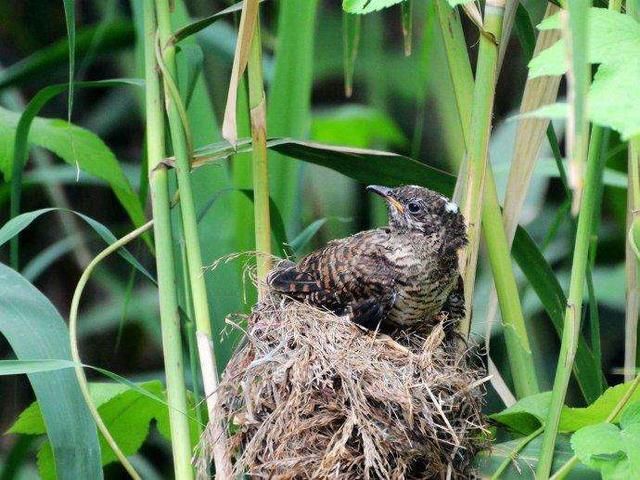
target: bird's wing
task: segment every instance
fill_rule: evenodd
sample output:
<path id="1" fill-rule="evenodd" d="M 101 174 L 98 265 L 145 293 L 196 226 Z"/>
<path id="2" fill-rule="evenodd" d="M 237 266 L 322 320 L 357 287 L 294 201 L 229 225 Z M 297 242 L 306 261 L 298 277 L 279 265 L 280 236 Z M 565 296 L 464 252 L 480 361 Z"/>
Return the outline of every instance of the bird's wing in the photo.
<path id="1" fill-rule="evenodd" d="M 395 282 L 395 276 L 385 253 L 389 234 L 384 230 L 370 230 L 344 239 L 332 241 L 322 248 L 306 256 L 297 264 L 292 264 L 273 271 L 268 278 L 268 283 L 273 289 L 300 300 L 307 300 L 311 303 L 341 313 L 351 309 L 355 318 L 359 316 L 378 319 L 387 312 L 393 301 Z"/>

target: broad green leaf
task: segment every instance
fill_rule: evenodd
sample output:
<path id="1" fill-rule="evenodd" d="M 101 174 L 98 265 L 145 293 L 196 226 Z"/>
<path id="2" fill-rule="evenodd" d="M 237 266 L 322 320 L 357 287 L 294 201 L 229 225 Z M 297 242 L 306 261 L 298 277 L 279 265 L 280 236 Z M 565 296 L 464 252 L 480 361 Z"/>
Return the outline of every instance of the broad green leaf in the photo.
<path id="1" fill-rule="evenodd" d="M 380 143 L 391 146 L 404 146 L 409 142 L 394 121 L 386 114 L 376 109 L 359 105 L 346 105 L 327 111 L 315 114 L 312 118 L 311 129 L 311 139 L 319 142 L 361 148 L 368 148 Z"/>
<path id="2" fill-rule="evenodd" d="M 550 402 L 551 396 L 551 392 L 542 393 L 523 398 L 515 404 L 501 412 L 491 415 L 491 419 L 502 424 L 519 433 L 527 435 L 531 433 L 537 429 L 545 422 Z"/>
<path id="3" fill-rule="evenodd" d="M 377 11 L 400 3 L 405 0 L 343 0 L 342 7 L 345 12 L 356 14 L 365 14 Z"/>
<path id="4" fill-rule="evenodd" d="M 181 96 L 184 100 L 184 106 L 188 109 L 198 78 L 202 72 L 204 57 L 202 48 L 198 45 L 188 43 L 178 48 L 179 54 L 178 58 L 184 57 L 186 68 L 179 71 L 178 84 Z"/>
<path id="5" fill-rule="evenodd" d="M 74 480 L 81 478 L 101 479 L 102 475 L 100 460 L 100 450 L 96 428 L 83 399 L 74 373 L 68 369 L 38 373 L 30 373 L 28 376 L 40 405 L 47 428 L 47 434 L 53 450 L 58 478 Z M 17 273 L 4 265 L 0 264 L 0 332 L 6 339 L 19 360 L 64 360 L 71 361 L 68 332 L 65 323 L 53 306 L 40 292 Z"/>
<path id="6" fill-rule="evenodd" d="M 375 183 L 393 186 L 404 184 L 413 184 L 422 185 L 447 195 L 452 193 L 456 178 L 440 170 L 402 155 L 383 151 L 344 147 L 284 138 L 268 139 L 267 147 L 290 157 L 332 169 L 364 184 L 371 184 Z M 224 141 L 198 149 L 195 153 L 194 167 L 222 160 L 235 153 L 251 151 L 251 140 L 240 139 L 234 148 Z M 174 165 L 169 159 L 166 164 Z"/>
<path id="7" fill-rule="evenodd" d="M 580 461 L 594 469 L 601 471 L 603 480 L 619 480 L 635 478 L 640 478 L 640 402 L 636 402 L 625 409 L 620 424 L 620 428 L 611 423 L 601 423 L 584 427 L 577 431 L 571 438 L 571 445 Z"/>
<path id="8" fill-rule="evenodd" d="M 481 478 L 490 479 L 503 462 L 510 461 L 509 465 L 499 478 L 503 480 L 535 480 L 535 470 L 541 450 L 542 437 L 538 436 L 530 442 L 519 453 L 513 454 L 520 443 L 521 439 L 495 444 L 491 446 L 490 450 L 486 450 L 479 453 L 476 458 L 474 464 Z M 563 465 L 574 456 L 567 435 L 559 435 L 556 442 L 555 453 L 553 461 L 553 471 Z M 573 480 L 596 480 L 600 478 L 598 474 L 584 465 L 578 463 L 565 479 Z"/>
<path id="9" fill-rule="evenodd" d="M 561 417 L 559 430 L 566 432 L 572 432 L 586 426 L 604 422 L 631 387 L 632 382 L 628 382 L 608 388 L 597 400 L 587 407 L 581 408 L 576 408 L 564 407 Z M 640 390 L 636 390 L 629 400 L 629 404 L 640 400 Z M 614 419 L 614 423 L 621 420 L 621 414 Z"/>
<path id="10" fill-rule="evenodd" d="M 632 381 L 609 388 L 589 406 L 585 407 L 574 408 L 565 406 L 562 411 L 559 426 L 559 432 L 574 432 L 582 428 L 604 422 L 632 386 Z M 546 392 L 523 398 L 512 406 L 496 414 L 491 415 L 491 419 L 508 427 L 513 430 L 526 435 L 534 431 L 546 421 L 551 396 L 551 392 Z M 640 401 L 640 390 L 636 390 L 630 398 L 630 402 Z M 627 415 L 628 419 L 631 414 L 635 416 L 640 415 L 634 407 Z M 618 415 L 614 422 L 620 421 L 624 416 L 624 411 L 622 415 Z"/>
<path id="11" fill-rule="evenodd" d="M 591 8 L 589 13 L 588 57 L 589 63 L 600 64 L 588 96 L 589 107 L 588 112 L 589 119 L 596 124 L 612 128 L 620 132 L 624 141 L 640 132 L 640 111 L 637 107 L 640 103 L 640 92 L 636 87 L 640 72 L 640 58 L 635 54 L 640 48 L 640 24 L 630 17 L 610 9 Z M 532 59 L 529 65 L 531 77 L 546 75 L 561 75 L 567 71 L 567 60 L 564 44 L 561 40 Z M 559 28 L 559 19 L 557 15 L 540 23 L 539 29 Z"/>
<path id="12" fill-rule="evenodd" d="M 468 3 L 473 0 L 447 0 L 447 2 L 452 8 L 458 6 L 458 5 L 462 5 Z"/>
<path id="13" fill-rule="evenodd" d="M 92 398 L 101 416 L 118 445 L 127 456 L 135 454 L 142 445 L 148 435 L 150 423 L 153 419 L 162 424 L 168 423 L 168 412 L 163 386 L 159 381 L 152 381 L 132 387 L 127 385 L 116 383 L 90 383 L 90 390 Z M 26 409 L 11 429 L 11 433 L 41 434 L 45 433 L 45 427 L 40 414 L 39 406 L 36 402 Z M 38 464 L 40 472 L 44 479 L 55 478 L 50 446 L 45 441 L 38 454 Z M 113 452 L 101 436 L 100 440 L 102 455 L 102 466 L 118 460 Z M 192 434 L 192 445 L 196 444 L 197 436 L 195 430 Z M 161 398 L 164 403 L 159 402 L 154 398 Z M 148 394 L 143 394 L 140 390 L 144 390 Z"/>

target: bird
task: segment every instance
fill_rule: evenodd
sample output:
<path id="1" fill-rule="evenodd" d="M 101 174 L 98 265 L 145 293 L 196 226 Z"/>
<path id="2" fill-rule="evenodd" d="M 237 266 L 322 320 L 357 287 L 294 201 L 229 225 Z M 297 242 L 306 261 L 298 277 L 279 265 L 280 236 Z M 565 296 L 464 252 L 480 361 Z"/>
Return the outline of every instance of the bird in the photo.
<path id="1" fill-rule="evenodd" d="M 371 184 L 367 190 L 380 196 L 386 201 L 388 213 L 388 225 L 329 242 L 323 247 L 305 256 L 296 263 L 290 260 L 280 261 L 267 276 L 267 283 L 271 290 L 294 300 L 308 303 L 340 316 L 347 315 L 354 322 L 368 329 L 379 328 L 381 324 L 392 327 L 405 327 L 425 322 L 437 315 L 444 307 L 446 316 L 464 314 L 464 302 L 458 265 L 458 251 L 467 245 L 465 220 L 456 203 L 436 192 L 421 186 L 405 185 L 394 188 Z"/>

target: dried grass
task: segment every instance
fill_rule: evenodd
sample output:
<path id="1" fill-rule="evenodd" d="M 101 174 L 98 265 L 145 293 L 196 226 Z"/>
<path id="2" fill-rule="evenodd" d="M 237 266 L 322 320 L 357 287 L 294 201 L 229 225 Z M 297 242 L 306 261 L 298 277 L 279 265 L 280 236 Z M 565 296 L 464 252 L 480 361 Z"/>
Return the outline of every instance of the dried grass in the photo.
<path id="1" fill-rule="evenodd" d="M 228 446 L 234 459 L 235 474 L 258 478 L 281 479 L 441 479 L 472 478 L 468 464 L 483 445 L 484 418 L 481 412 L 485 381 L 466 348 L 460 348 L 446 331 L 445 321 L 427 332 L 402 330 L 383 334 L 364 331 L 348 320 L 300 303 L 272 297 L 258 306 L 249 317 L 246 341 L 229 363 L 219 388 L 219 403 L 229 435 Z M 203 436 L 197 461 L 200 478 L 207 478 L 214 439 L 208 430 Z"/>

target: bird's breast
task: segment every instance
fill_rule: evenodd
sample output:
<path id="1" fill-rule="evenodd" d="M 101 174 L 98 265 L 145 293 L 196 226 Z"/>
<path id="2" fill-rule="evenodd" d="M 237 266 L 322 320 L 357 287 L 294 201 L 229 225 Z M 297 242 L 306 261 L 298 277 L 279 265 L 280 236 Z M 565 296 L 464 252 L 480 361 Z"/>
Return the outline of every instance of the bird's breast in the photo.
<path id="1" fill-rule="evenodd" d="M 401 246 L 397 246 L 389 251 L 389 258 L 396 267 L 395 297 L 393 305 L 388 315 L 388 320 L 399 325 L 409 325 L 424 321 L 432 317 L 439 312 L 456 280 L 457 272 L 445 272 L 438 268 L 438 257 L 421 255 L 410 243 Z"/>

